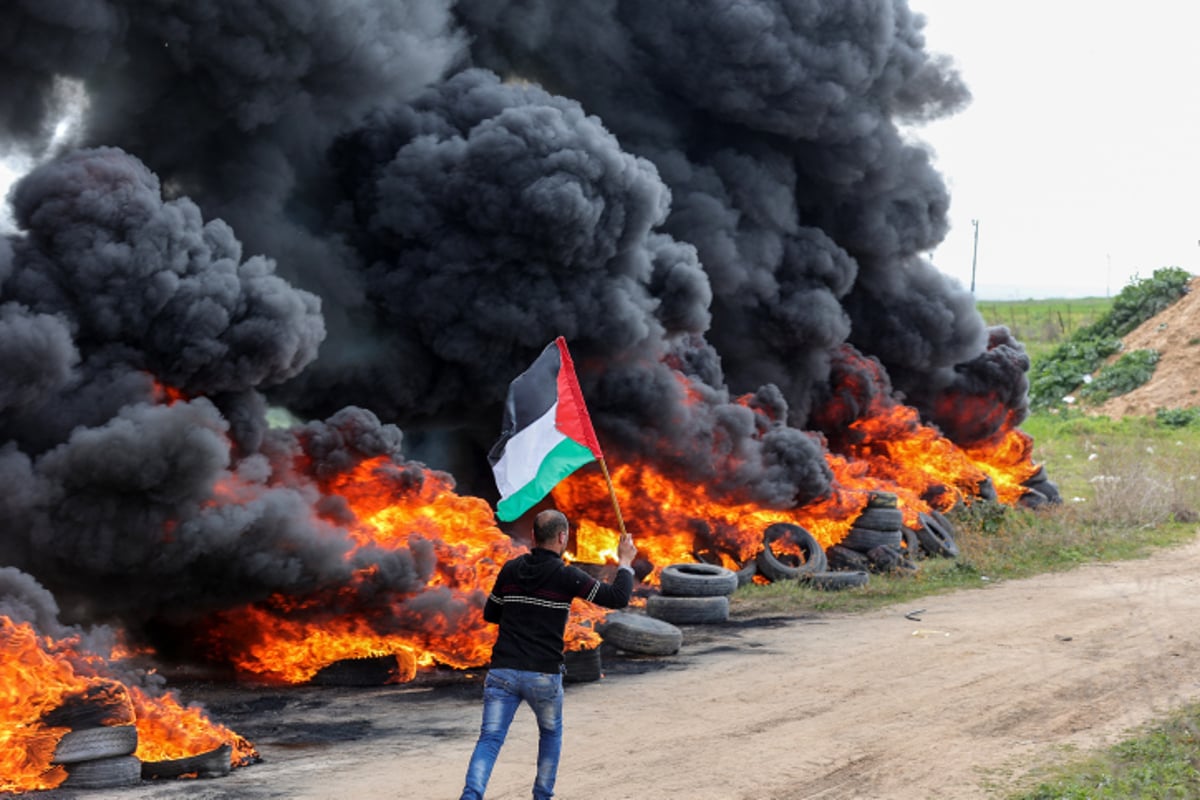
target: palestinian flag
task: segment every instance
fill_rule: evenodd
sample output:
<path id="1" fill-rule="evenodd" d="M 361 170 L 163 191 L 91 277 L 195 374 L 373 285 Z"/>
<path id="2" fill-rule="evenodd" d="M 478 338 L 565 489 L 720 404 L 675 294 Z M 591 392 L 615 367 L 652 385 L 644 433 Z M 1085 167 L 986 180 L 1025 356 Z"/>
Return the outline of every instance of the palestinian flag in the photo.
<path id="1" fill-rule="evenodd" d="M 506 400 L 501 436 L 488 455 L 501 496 L 496 510 L 501 521 L 515 520 L 546 496 L 557 484 L 577 469 L 603 456 L 583 399 L 572 361 L 563 337 L 558 337 L 539 356 L 531 366 L 511 383 Z"/>

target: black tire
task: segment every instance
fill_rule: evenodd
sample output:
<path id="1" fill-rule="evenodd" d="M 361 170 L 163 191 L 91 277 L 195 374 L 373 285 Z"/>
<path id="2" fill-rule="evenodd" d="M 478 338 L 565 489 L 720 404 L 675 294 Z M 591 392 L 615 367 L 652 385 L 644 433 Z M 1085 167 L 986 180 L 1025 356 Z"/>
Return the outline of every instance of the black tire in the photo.
<path id="1" fill-rule="evenodd" d="M 68 732 L 60 740 L 51 759 L 52 763 L 61 764 L 74 764 L 86 761 L 130 755 L 136 751 L 138 742 L 137 729 L 135 725 L 122 725 L 90 728 Z"/>
<path id="2" fill-rule="evenodd" d="M 923 550 L 930 555 L 948 558 L 958 558 L 959 550 L 954 540 L 951 527 L 944 516 L 938 515 L 944 522 L 931 514 L 922 513 L 918 515 L 920 526 L 915 530 Z"/>
<path id="3" fill-rule="evenodd" d="M 1037 491 L 1045 496 L 1050 504 L 1058 505 L 1062 503 L 1062 496 L 1056 484 L 1050 480 L 1046 480 L 1029 486 L 1033 490 Z"/>
<path id="4" fill-rule="evenodd" d="M 757 573 L 757 564 L 755 559 L 751 559 L 736 572 L 737 579 L 739 588 L 753 582 L 753 578 Z"/>
<path id="5" fill-rule="evenodd" d="M 827 572 L 813 573 L 805 576 L 804 580 L 813 588 L 828 591 L 836 591 L 864 586 L 869 583 L 869 573 L 865 571 L 833 571 Z"/>
<path id="6" fill-rule="evenodd" d="M 903 525 L 903 512 L 897 508 L 875 508 L 867 506 L 853 522 L 853 527 L 881 531 L 890 531 L 899 530 Z"/>
<path id="7" fill-rule="evenodd" d="M 870 561 L 864 553 L 839 545 L 833 545 L 827 551 L 828 571 L 865 571 L 869 569 Z"/>
<path id="8" fill-rule="evenodd" d="M 757 572 L 772 581 L 794 579 L 805 573 L 824 571 L 827 567 L 825 553 L 819 543 L 811 533 L 801 526 L 789 523 L 774 523 L 765 530 L 763 538 L 763 549 L 756 558 Z M 781 539 L 787 539 L 798 546 L 803 554 L 801 563 L 794 565 L 787 563 L 773 551 L 772 544 Z"/>
<path id="9" fill-rule="evenodd" d="M 872 508 L 896 508 L 898 505 L 898 497 L 895 493 L 880 491 L 871 491 L 868 497 L 867 507 Z"/>
<path id="10" fill-rule="evenodd" d="M 955 525 L 944 513 L 936 509 L 932 509 L 928 512 L 928 516 L 932 517 L 937 523 L 941 525 L 943 529 L 953 535 L 955 532 Z"/>
<path id="11" fill-rule="evenodd" d="M 919 538 L 915 530 L 904 526 L 901 530 L 903 550 L 908 558 L 914 561 L 918 560 L 924 556 L 924 552 L 921 547 Z"/>
<path id="12" fill-rule="evenodd" d="M 400 662 L 395 654 L 385 654 L 378 656 L 368 656 L 341 659 L 327 664 L 312 675 L 308 684 L 320 686 L 369 687 L 401 682 L 401 673 Z"/>
<path id="13" fill-rule="evenodd" d="M 126 687 L 117 681 L 102 680 L 89 686 L 82 691 L 64 696 L 59 705 L 42 716 L 41 723 L 47 727 L 66 728 L 77 730 L 133 724 L 135 720 L 133 709 Z"/>
<path id="14" fill-rule="evenodd" d="M 1029 509 L 1035 509 L 1043 507 L 1049 504 L 1049 500 L 1041 492 L 1025 486 L 1025 490 L 1018 500 L 1018 503 L 1021 507 Z"/>
<path id="15" fill-rule="evenodd" d="M 730 596 L 738 587 L 738 575 L 731 570 L 717 565 L 698 563 L 682 563 L 669 565 L 663 569 L 660 575 L 661 590 L 664 595 L 684 597 L 703 597 L 719 595 Z"/>
<path id="16" fill-rule="evenodd" d="M 990 476 L 986 476 L 978 485 L 978 494 L 979 498 L 986 501 L 997 502 L 998 498 L 994 483 Z"/>
<path id="17" fill-rule="evenodd" d="M 1061 504 L 1062 500 L 1061 495 L 1056 484 L 1048 478 L 1044 470 L 1044 466 L 1039 466 L 1036 472 L 1028 479 L 1022 485 L 1041 494 L 1045 497 L 1047 501 L 1053 504 Z"/>
<path id="18" fill-rule="evenodd" d="M 135 785 L 141 782 L 141 762 L 135 756 L 128 755 L 116 757 L 96 759 L 73 764 L 67 767 L 68 776 L 60 786 L 64 788 L 105 788 Z"/>
<path id="19" fill-rule="evenodd" d="M 889 546 L 881 546 L 871 549 L 866 555 L 870 562 L 870 571 L 878 573 L 886 573 L 899 575 L 916 573 L 917 569 L 916 564 L 906 556 L 901 548 Z"/>
<path id="20" fill-rule="evenodd" d="M 902 541 L 902 535 L 899 528 L 888 531 L 881 531 L 862 528 L 852 527 L 847 535 L 839 544 L 845 547 L 862 552 L 866 552 L 878 546 L 887 546 L 898 547 Z"/>
<path id="21" fill-rule="evenodd" d="M 174 778 L 184 775 L 194 775 L 198 778 L 213 778 L 222 777 L 229 774 L 232 768 L 231 758 L 232 746 L 227 743 L 213 750 L 189 757 L 153 762 L 141 762 L 141 777 L 148 780 Z"/>
<path id="22" fill-rule="evenodd" d="M 570 683 L 590 682 L 600 680 L 602 673 L 600 648 L 592 648 L 583 650 L 568 651 L 564 652 L 564 661 L 565 669 L 563 677 L 564 682 Z"/>
<path id="23" fill-rule="evenodd" d="M 661 595 L 651 595 L 646 601 L 646 612 L 648 616 L 674 624 L 701 624 L 720 623 L 728 620 L 729 610 L 729 599 L 725 596 L 695 597 L 673 597 Z"/>
<path id="24" fill-rule="evenodd" d="M 597 628 L 605 643 L 623 651 L 636 654 L 660 656 L 672 655 L 678 652 L 682 643 L 682 630 L 669 622 L 643 615 L 626 612 L 612 612 Z"/>

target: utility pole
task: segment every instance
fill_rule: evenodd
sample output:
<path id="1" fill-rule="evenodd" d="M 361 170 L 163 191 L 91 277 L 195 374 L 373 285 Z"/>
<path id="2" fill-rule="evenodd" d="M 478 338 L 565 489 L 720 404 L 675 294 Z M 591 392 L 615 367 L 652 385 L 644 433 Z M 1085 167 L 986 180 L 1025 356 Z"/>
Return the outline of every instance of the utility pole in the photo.
<path id="1" fill-rule="evenodd" d="M 979 219 L 971 219 L 974 230 L 974 242 L 972 262 L 971 282 L 970 291 L 974 295 L 976 286 L 976 270 L 979 232 Z"/>

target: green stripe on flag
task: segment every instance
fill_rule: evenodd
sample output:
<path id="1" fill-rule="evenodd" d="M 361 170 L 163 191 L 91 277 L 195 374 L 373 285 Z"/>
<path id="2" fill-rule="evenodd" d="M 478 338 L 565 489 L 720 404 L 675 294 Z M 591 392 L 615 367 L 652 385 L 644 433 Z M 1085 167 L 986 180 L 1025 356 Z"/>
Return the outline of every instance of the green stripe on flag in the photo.
<path id="1" fill-rule="evenodd" d="M 497 506 L 497 518 L 506 522 L 515 520 L 541 500 L 560 482 L 577 469 L 595 460 L 590 450 L 585 446 L 568 438 L 564 438 L 548 452 L 540 464 L 535 477 L 511 495 L 501 500 Z"/>

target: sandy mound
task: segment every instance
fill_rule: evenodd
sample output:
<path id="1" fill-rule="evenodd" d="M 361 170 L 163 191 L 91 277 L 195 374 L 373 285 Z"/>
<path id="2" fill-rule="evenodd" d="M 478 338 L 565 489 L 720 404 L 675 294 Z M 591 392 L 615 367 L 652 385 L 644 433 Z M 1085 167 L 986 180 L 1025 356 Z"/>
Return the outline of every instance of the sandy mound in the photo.
<path id="1" fill-rule="evenodd" d="M 1189 285 L 1189 292 L 1162 312 L 1147 321 L 1123 338 L 1124 352 L 1143 349 L 1158 350 L 1160 358 L 1151 381 L 1131 392 L 1089 409 L 1090 413 L 1117 418 L 1125 416 L 1153 416 L 1158 409 L 1176 409 L 1200 407 L 1200 278 L 1194 278 Z"/>

